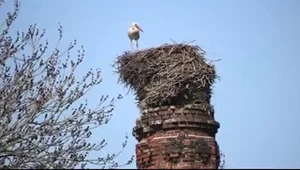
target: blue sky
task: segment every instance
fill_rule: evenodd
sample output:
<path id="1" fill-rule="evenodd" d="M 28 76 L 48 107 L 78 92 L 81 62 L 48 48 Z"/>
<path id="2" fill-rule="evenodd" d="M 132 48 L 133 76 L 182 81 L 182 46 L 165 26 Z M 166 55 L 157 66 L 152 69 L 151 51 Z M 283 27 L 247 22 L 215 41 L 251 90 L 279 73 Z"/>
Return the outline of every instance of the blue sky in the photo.
<path id="1" fill-rule="evenodd" d="M 47 36 L 49 40 L 57 40 L 57 22 L 61 23 L 64 29 L 64 37 L 62 47 L 66 46 L 75 38 L 79 44 L 84 45 L 86 50 L 86 59 L 79 69 L 78 74 L 91 68 L 102 68 L 104 81 L 101 85 L 94 89 L 86 96 L 92 106 L 96 104 L 101 94 L 108 94 L 115 97 L 119 93 L 124 94 L 128 91 L 121 85 L 117 83 L 117 75 L 113 73 L 113 68 L 110 66 L 117 56 L 130 48 L 130 43 L 127 36 L 127 29 L 133 21 L 138 22 L 144 31 L 139 42 L 141 49 L 160 45 L 164 43 L 171 43 L 171 39 L 178 42 L 195 40 L 194 44 L 198 45 L 206 51 L 209 59 L 223 59 L 216 64 L 218 75 L 222 77 L 215 85 L 212 103 L 215 107 L 216 119 L 221 125 L 217 138 L 221 149 L 226 155 L 226 168 L 300 168 L 300 162 L 298 157 L 300 153 L 300 129 L 298 125 L 300 118 L 300 78 L 298 66 L 300 62 L 298 49 L 300 44 L 300 1 L 294 0 L 231 0 L 221 1 L 187 0 L 183 1 L 175 0 L 155 0 L 149 1 L 127 0 L 84 0 L 42 0 L 27 0 L 22 2 L 20 17 L 14 26 L 13 30 L 25 30 L 31 23 L 37 23 L 39 27 L 47 29 Z M 129 133 L 129 141 L 128 146 L 118 160 L 124 161 L 135 153 L 136 140 L 131 135 L 135 121 L 139 114 L 132 94 L 127 94 L 124 99 L 118 102 L 113 118 L 109 125 L 103 127 L 93 134 L 93 140 L 100 140 L 106 137 L 110 145 L 98 155 L 119 150 L 123 141 L 125 133 Z M 5 11 L 9 10 L 12 1 L 6 0 Z M 136 168 L 135 163 L 126 168 Z"/>

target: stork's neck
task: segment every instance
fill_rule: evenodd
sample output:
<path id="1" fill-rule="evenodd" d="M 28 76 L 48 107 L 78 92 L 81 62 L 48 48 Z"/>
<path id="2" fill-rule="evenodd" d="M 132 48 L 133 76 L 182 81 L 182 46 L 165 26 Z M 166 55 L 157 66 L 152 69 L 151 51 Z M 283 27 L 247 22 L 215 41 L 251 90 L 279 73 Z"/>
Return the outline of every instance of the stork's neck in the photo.
<path id="1" fill-rule="evenodd" d="M 135 31 L 139 31 L 139 29 L 134 26 L 131 26 L 131 29 Z"/>

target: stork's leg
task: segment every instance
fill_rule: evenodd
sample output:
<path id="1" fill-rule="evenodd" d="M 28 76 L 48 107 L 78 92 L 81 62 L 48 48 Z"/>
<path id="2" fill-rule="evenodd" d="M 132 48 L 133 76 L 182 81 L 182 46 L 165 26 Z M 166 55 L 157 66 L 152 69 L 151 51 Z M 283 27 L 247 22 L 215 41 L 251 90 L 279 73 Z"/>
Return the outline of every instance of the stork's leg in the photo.
<path id="1" fill-rule="evenodd" d="M 133 50 L 133 46 L 132 39 L 130 39 L 131 46 L 131 50 Z"/>
<path id="2" fill-rule="evenodd" d="M 138 50 L 138 40 L 136 40 L 136 47 Z"/>

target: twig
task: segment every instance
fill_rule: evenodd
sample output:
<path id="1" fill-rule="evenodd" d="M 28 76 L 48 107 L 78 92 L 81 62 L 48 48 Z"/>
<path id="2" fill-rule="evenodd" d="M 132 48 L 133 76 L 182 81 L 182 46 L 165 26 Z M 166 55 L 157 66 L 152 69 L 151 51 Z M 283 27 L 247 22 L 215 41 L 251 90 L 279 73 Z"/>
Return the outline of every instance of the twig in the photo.
<path id="1" fill-rule="evenodd" d="M 139 105 L 144 105 L 143 107 L 157 106 L 167 104 L 183 104 L 197 98 L 206 101 L 203 97 L 202 92 L 209 94 L 211 93 L 210 86 L 214 83 L 217 76 L 214 67 L 210 62 L 206 62 L 205 53 L 201 48 L 195 45 L 187 45 L 195 41 L 179 44 L 172 40 L 175 44 L 165 44 L 161 46 L 147 49 L 132 53 L 126 53 L 118 57 L 114 64 L 117 73 L 119 73 L 119 81 L 127 87 L 135 91 Z M 185 100 L 179 96 L 186 96 Z"/>

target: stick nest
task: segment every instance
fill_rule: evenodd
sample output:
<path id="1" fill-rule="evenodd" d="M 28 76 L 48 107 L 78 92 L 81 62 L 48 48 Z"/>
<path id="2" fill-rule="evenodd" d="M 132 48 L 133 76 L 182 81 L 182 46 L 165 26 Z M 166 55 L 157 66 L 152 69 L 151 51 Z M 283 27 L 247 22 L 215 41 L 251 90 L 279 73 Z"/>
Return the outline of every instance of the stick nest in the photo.
<path id="1" fill-rule="evenodd" d="M 209 64 L 205 57 L 205 52 L 199 47 L 195 45 L 190 45 L 181 43 L 183 44 L 167 44 L 157 47 L 134 52 L 126 52 L 122 55 L 118 57 L 114 65 L 117 69 L 116 71 L 119 75 L 119 82 L 122 82 L 127 87 L 135 92 L 139 106 L 143 109 L 162 106 L 165 105 L 183 105 L 195 103 L 202 103 L 209 104 L 211 96 L 211 87 L 217 77 L 214 65 L 210 62 Z"/>

